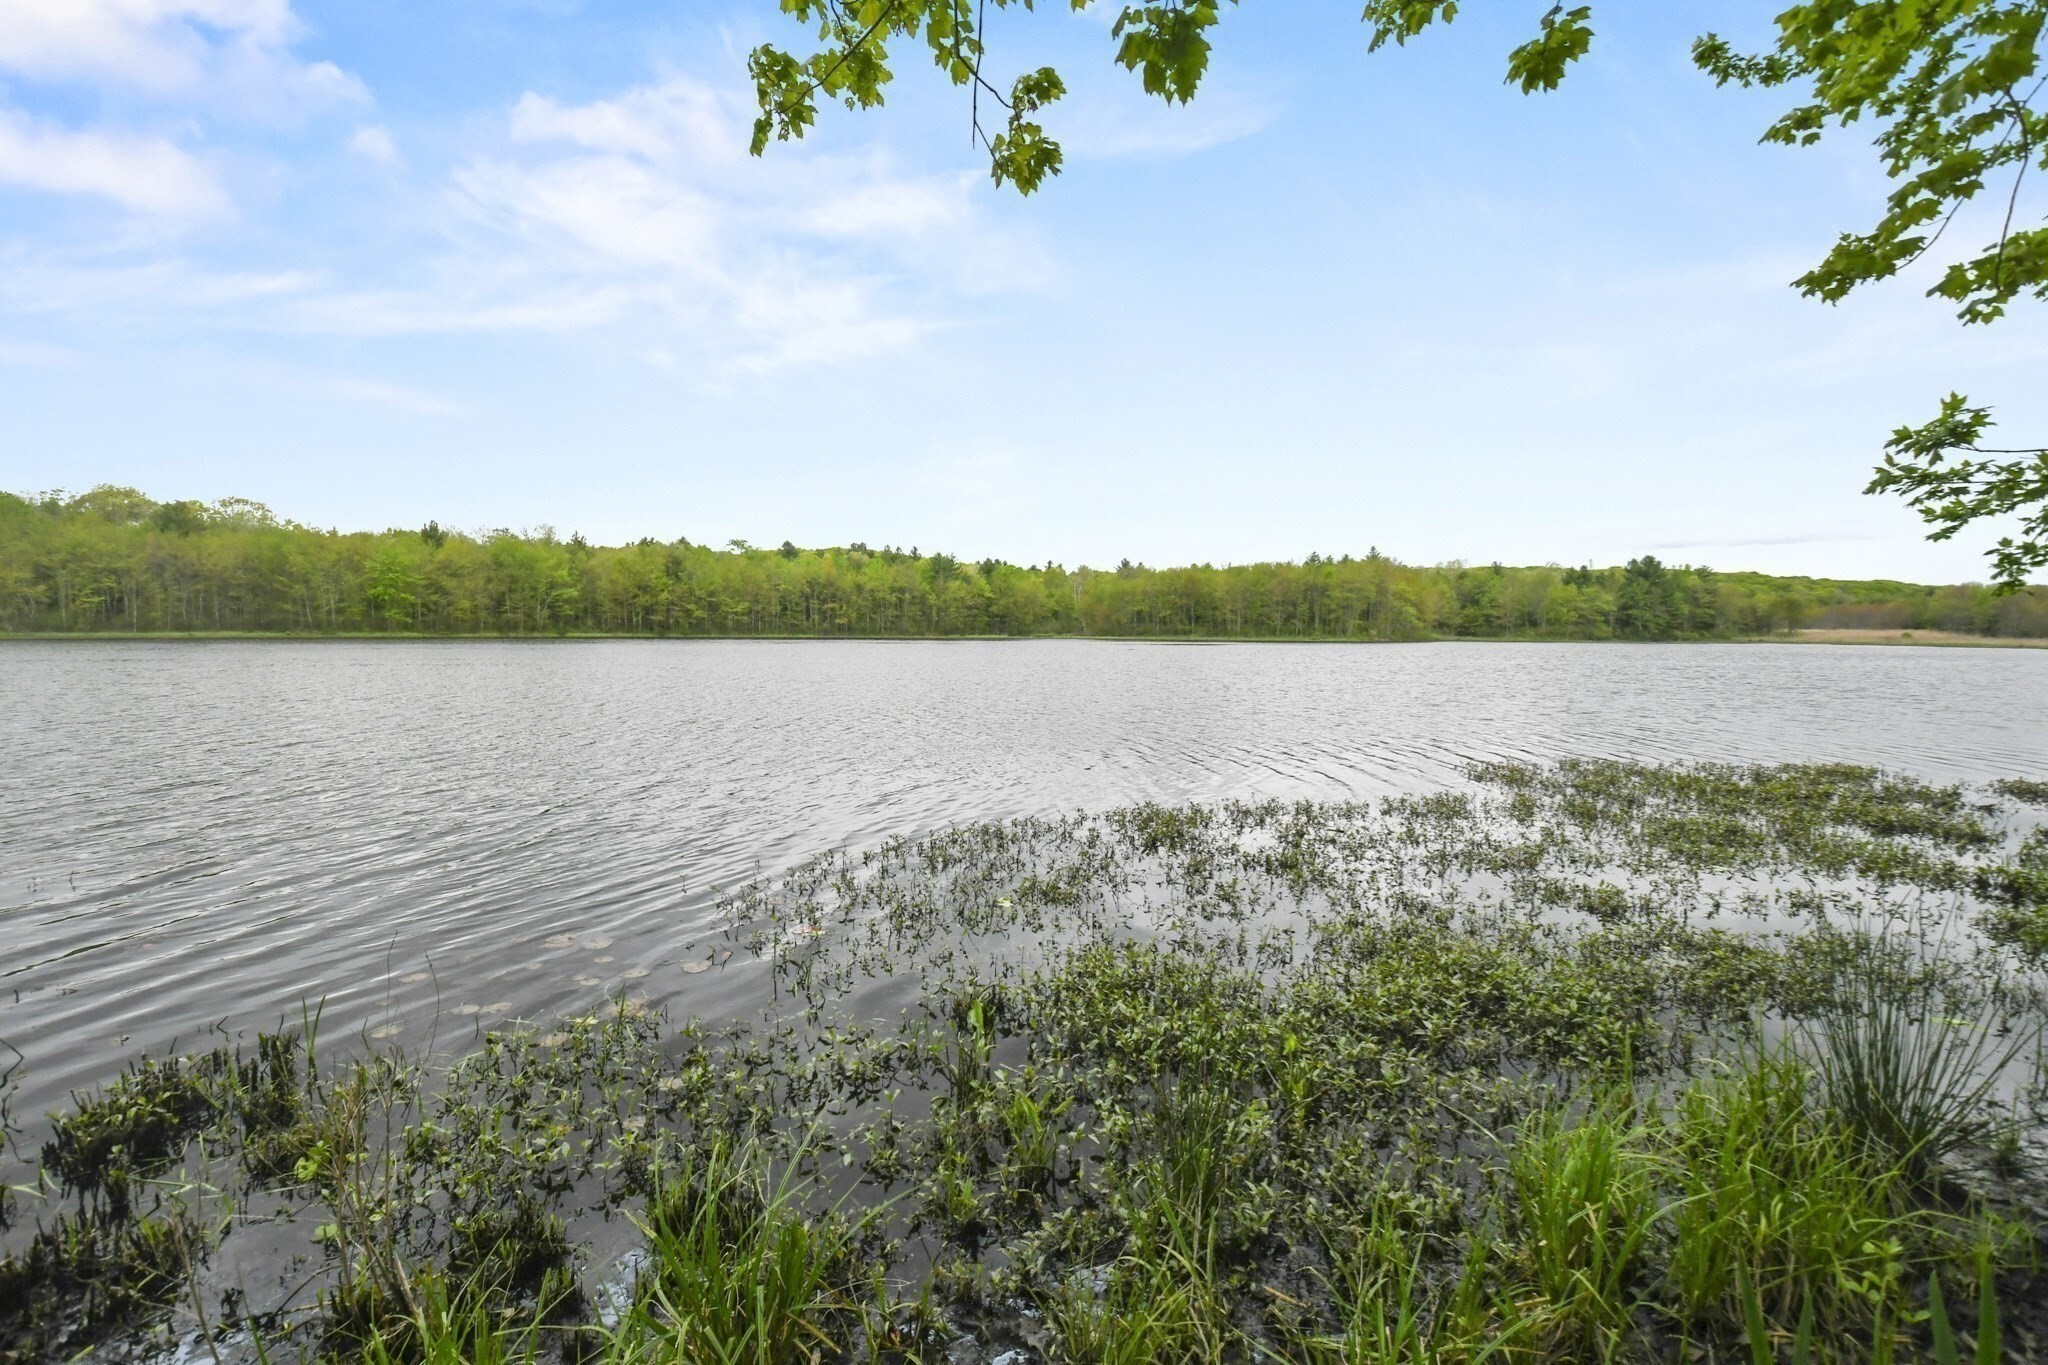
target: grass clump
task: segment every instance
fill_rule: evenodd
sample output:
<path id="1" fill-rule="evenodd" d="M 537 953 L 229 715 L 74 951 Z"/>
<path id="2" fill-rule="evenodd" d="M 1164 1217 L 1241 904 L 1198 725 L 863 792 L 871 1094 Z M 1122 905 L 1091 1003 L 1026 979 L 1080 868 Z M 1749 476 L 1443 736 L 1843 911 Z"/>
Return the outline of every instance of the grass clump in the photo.
<path id="1" fill-rule="evenodd" d="M 1338 1332 L 1291 1341 L 1290 1353 L 1314 1365 L 1363 1365 L 1367 1362 L 1410 1362 L 1414 1365 L 1476 1365 L 1487 1360 L 1525 1357 L 1537 1350 L 1544 1324 L 1538 1314 L 1503 1292 L 1487 1288 L 1491 1274 L 1486 1244 L 1477 1238 L 1468 1241 L 1464 1262 L 1452 1272 L 1432 1275 L 1426 1269 L 1426 1245 L 1417 1241 L 1405 1257 L 1364 1253 L 1349 1258 L 1345 1270 L 1336 1277 L 1333 1296 Z"/>
<path id="2" fill-rule="evenodd" d="M 2041 1035 L 2040 1025 L 2007 1026 L 1996 1001 L 1985 997 L 1972 1005 L 1945 999 L 1934 982 L 1916 979 L 1872 948 L 1853 957 L 1840 987 L 1804 1033 L 1831 1116 L 1882 1162 L 1893 1163 L 1915 1181 L 1929 1181 L 1957 1151 L 1989 1141 L 2004 1123 L 1993 1102 L 2005 1070 Z"/>
<path id="3" fill-rule="evenodd" d="M 1659 1214 L 1654 1163 L 1647 1129 L 1635 1120 L 1631 1096 L 1609 1093 L 1571 1122 L 1554 1110 L 1544 1110 L 1524 1128 L 1507 1155 L 1521 1235 L 1520 1254 L 1526 1276 L 1543 1301 L 1543 1332 L 1555 1347 L 1592 1358 L 1612 1358 L 1628 1331 L 1635 1304 L 1633 1296 Z"/>
<path id="4" fill-rule="evenodd" d="M 1671 1136 L 1677 1197 L 1670 1214 L 1672 1240 L 1665 1275 L 1682 1321 L 1693 1331 L 1730 1333 L 1758 1316 L 1774 1333 L 1793 1332 L 1802 1320 L 1834 1339 L 1865 1335 L 1880 1308 L 1896 1308 L 1910 1259 L 1922 1262 L 1941 1251 L 1938 1220 L 1907 1205 L 1904 1170 L 1835 1122 L 1820 1097 L 1817 1079 L 1807 1060 L 1790 1047 L 1758 1048 L 1739 1064 L 1687 1086 L 1675 1102 Z"/>
<path id="5" fill-rule="evenodd" d="M 1041 1301 L 1052 1335 L 1055 1358 L 1081 1365 L 1147 1365 L 1151 1362 L 1212 1362 L 1224 1359 L 1226 1335 L 1218 1320 L 1203 1270 L 1171 1255 L 1163 1257 L 1127 1257 L 1100 1271 L 1072 1273 L 1056 1293 Z"/>
<path id="6" fill-rule="evenodd" d="M 762 1151 L 718 1145 L 686 1154 L 652 1197 L 645 1219 L 649 1256 L 630 1313 L 613 1338 L 612 1350 L 627 1359 L 649 1358 L 686 1365 L 792 1365 L 836 1354 L 850 1332 L 860 1267 L 849 1228 L 836 1216 L 810 1217 L 798 1207 L 802 1189 L 788 1180 L 771 1184 Z"/>
<path id="7" fill-rule="evenodd" d="M 544 1357 L 546 1347 L 537 1322 L 510 1323 L 429 1267 L 412 1282 L 408 1310 L 395 1321 L 389 1321 L 356 1344 L 357 1358 L 369 1365 L 531 1365 Z"/>

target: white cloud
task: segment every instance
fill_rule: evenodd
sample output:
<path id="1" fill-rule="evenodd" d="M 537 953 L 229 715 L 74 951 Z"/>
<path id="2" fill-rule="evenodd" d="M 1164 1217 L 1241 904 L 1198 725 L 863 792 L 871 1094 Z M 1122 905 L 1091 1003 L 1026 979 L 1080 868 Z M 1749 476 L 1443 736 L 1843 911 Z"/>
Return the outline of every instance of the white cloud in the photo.
<path id="1" fill-rule="evenodd" d="M 321 287 L 321 277 L 301 272 L 217 272 L 196 268 L 173 258 L 133 265 L 73 264 L 35 256 L 18 249 L 0 256 L 0 305 L 22 314 L 69 315 L 88 319 L 95 327 L 137 323 L 169 313 L 187 324 L 195 313 L 227 314 L 251 308 L 272 309 Z"/>
<path id="2" fill-rule="evenodd" d="M 746 104 L 738 93 L 674 78 L 577 106 L 529 93 L 507 109 L 501 130 L 448 172 L 438 199 L 403 206 L 410 247 L 334 264 L 328 273 L 216 269 L 201 256 L 137 258 L 107 247 L 33 251 L 22 245 L 0 273 L 0 309 L 84 318 L 96 327 L 211 326 L 257 331 L 376 336 L 528 331 L 589 331 L 621 346 L 620 353 L 712 386 L 789 367 L 846 363 L 899 349 L 954 322 L 955 299 L 1044 283 L 1047 268 L 1034 246 L 977 215 L 973 174 L 905 174 L 882 154 L 825 155 L 810 146 L 782 147 L 766 160 L 748 157 Z M 348 139 L 354 154 L 379 161 L 403 156 L 382 124 L 362 124 Z"/>
<path id="3" fill-rule="evenodd" d="M 70 130 L 34 120 L 17 112 L 0 110 L 0 182 L 56 193 L 89 195 L 110 199 L 136 211 L 182 218 L 218 217 L 229 210 L 228 196 L 209 168 L 175 144 L 163 138 Z"/>
<path id="4" fill-rule="evenodd" d="M 512 110 L 508 133 L 518 143 L 568 142 L 595 151 L 629 154 L 656 160 L 683 154 L 701 162 L 706 159 L 731 160 L 744 149 L 734 142 L 731 115 L 716 90 L 700 82 L 676 76 L 656 85 L 632 89 L 614 99 L 566 107 L 550 98 L 528 91 Z"/>
<path id="5" fill-rule="evenodd" d="M 825 237 L 861 237 L 923 234 L 960 223 L 967 216 L 969 203 L 960 184 L 941 181 L 887 180 L 866 184 L 839 194 L 803 214 L 804 229 Z"/>
<path id="6" fill-rule="evenodd" d="M 567 105 L 530 91 L 509 111 L 507 150 L 466 163 L 453 176 L 452 199 L 476 241 L 463 243 L 468 254 L 509 253 L 532 275 L 621 287 L 659 336 L 651 349 L 675 359 L 677 347 L 692 341 L 717 357 L 692 373 L 760 373 L 788 366 L 838 362 L 899 348 L 943 324 L 933 282 L 940 234 L 959 234 L 972 218 L 973 176 L 902 174 L 881 156 L 824 156 L 806 148 L 778 147 L 775 157 L 754 160 L 746 151 L 748 112 L 738 96 L 680 76 L 583 105 Z M 1008 268 L 1002 235 L 988 232 L 977 243 L 993 270 L 1017 280 L 1029 272 Z"/>
<path id="7" fill-rule="evenodd" d="M 1278 114 L 1273 104 L 1231 90 L 1205 88 L 1198 99 L 1188 104 L 1171 105 L 1136 88 L 1119 86 L 1076 97 L 1066 109 L 1048 115 L 1048 128 L 1070 156 L 1078 159 L 1188 155 L 1254 135 L 1269 126 Z"/>
<path id="8" fill-rule="evenodd" d="M 65 348 L 41 342 L 15 340 L 0 336 L 0 366 L 44 366 L 70 364 L 79 358 L 75 353 Z"/>
<path id="9" fill-rule="evenodd" d="M 623 157 L 573 157 L 531 165 L 494 161 L 474 163 L 457 172 L 456 189 L 473 219 L 538 246 L 592 265 L 631 268 L 655 266 L 697 274 L 709 273 L 718 213 L 711 202 L 684 183 Z"/>
<path id="10" fill-rule="evenodd" d="M 352 404 L 367 404 L 391 408 L 419 415 L 438 416 L 453 415 L 464 411 L 461 405 L 432 393 L 382 381 L 358 378 L 339 378 L 320 386 L 325 395 Z"/>
<path id="11" fill-rule="evenodd" d="M 348 147 L 355 154 L 373 162 L 385 165 L 400 165 L 403 159 L 389 130 L 381 125 L 366 125 L 356 129 L 348 141 Z"/>
<path id="12" fill-rule="evenodd" d="M 584 330 L 616 323 L 627 315 L 632 301 L 626 292 L 617 288 L 583 287 L 531 279 L 495 283 L 448 279 L 413 288 L 335 290 L 304 298 L 273 312 L 260 324 L 274 329 L 358 336 L 390 336 L 495 332 Z"/>
<path id="13" fill-rule="evenodd" d="M 240 105 L 267 116 L 367 98 L 361 82 L 329 62 L 303 62 L 290 50 L 303 31 L 287 0 L 0 0 L 0 69 L 33 81 L 77 81 L 162 97 L 197 98 L 207 103 Z"/>

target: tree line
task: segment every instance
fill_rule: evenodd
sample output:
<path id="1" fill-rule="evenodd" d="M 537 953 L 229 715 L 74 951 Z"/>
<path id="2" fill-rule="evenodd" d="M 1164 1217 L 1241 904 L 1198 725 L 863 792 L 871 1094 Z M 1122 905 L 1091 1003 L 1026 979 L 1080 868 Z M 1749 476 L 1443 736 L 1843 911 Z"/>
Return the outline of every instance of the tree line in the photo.
<path id="1" fill-rule="evenodd" d="M 1779 577 L 1664 564 L 1649 554 L 1615 567 L 1408 566 L 1377 552 L 1228 566 L 1065 568 L 854 544 L 820 548 L 699 545 L 686 539 L 600 546 L 546 529 L 468 534 L 431 523 L 421 528 L 349 533 L 297 525 L 246 499 L 158 502 L 132 489 L 102 486 L 84 494 L 0 495 L 0 629 L 12 633 L 274 632 L 294 634 L 836 636 L 1084 635 L 1183 638 L 1429 639 L 1438 637 L 1661 640 L 1752 637 L 1812 626 L 1940 630 L 2004 636 L 2048 636 L 2048 590 L 1999 595 L 1985 587 Z"/>

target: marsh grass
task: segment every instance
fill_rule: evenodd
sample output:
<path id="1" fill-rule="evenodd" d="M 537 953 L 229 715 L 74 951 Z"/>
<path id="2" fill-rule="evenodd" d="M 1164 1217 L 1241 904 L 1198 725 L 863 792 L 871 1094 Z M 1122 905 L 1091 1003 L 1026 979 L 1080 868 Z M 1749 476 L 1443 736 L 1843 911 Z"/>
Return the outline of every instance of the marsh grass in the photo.
<path id="1" fill-rule="evenodd" d="M 1965 1206 L 1948 1176 L 2021 1118 L 1986 1087 L 2042 1019 L 2042 984 L 2022 959 L 1941 930 L 1980 916 L 1976 869 L 2012 864 L 2014 833 L 1970 793 L 1848 767 L 1661 769 L 1592 763 L 1487 769 L 1474 789 L 1356 804 L 1226 803 L 964 827 L 813 861 L 730 895 L 731 943 L 761 952 L 774 993 L 760 1021 L 712 1029 L 618 1000 L 558 1019 L 479 1031 L 454 1054 L 321 1048 L 316 1017 L 244 1048 L 144 1061 L 54 1119 L 35 1194 L 41 1223 L 0 1260 L 0 1361 L 64 1358 L 152 1322 L 214 1346 L 236 1333 L 271 1360 L 671 1362 L 986 1361 L 1001 1342 L 1024 1362 L 1737 1360 L 1805 1340 L 1815 1360 L 1901 1359 L 1977 1340 L 1957 1305 L 1989 1295 L 2007 1345 L 2033 1350 L 2022 1255 L 2040 1210 Z M 262 1238 L 292 1270 L 275 1288 L 227 1282 L 214 1259 L 225 1237 Z M 628 1271 L 595 1250 L 622 1234 L 640 1248 Z M 1793 1044 L 1760 1042 L 1763 1020 L 1792 1028 Z"/>
<path id="2" fill-rule="evenodd" d="M 1056 1358 L 1082 1365 L 1143 1365 L 1146 1361 L 1215 1362 L 1224 1358 L 1229 1329 L 1220 1318 L 1206 1266 L 1186 1262 L 1176 1251 L 1163 1255 L 1126 1257 L 1099 1273 L 1074 1273 L 1042 1305 L 1052 1333 Z"/>
<path id="3" fill-rule="evenodd" d="M 788 1174 L 771 1180 L 768 1153 L 757 1147 L 729 1148 L 722 1143 L 686 1153 L 655 1189 L 644 1220 L 651 1269 L 641 1280 L 621 1337 L 659 1341 L 659 1359 L 695 1365 L 783 1365 L 837 1352 L 853 1316 L 861 1269 L 850 1229 L 836 1213 L 813 1217 L 801 1208 L 802 1186 Z"/>
<path id="4" fill-rule="evenodd" d="M 1492 1359 L 1509 1359 L 1535 1351 L 1548 1329 L 1539 1304 L 1515 1298 L 1512 1278 L 1498 1273 L 1494 1240 L 1475 1231 L 1466 1236 L 1461 1260 L 1432 1255 L 1438 1239 L 1417 1233 L 1389 1202 L 1378 1202 L 1328 1250 L 1328 1269 L 1317 1276 L 1317 1284 L 1332 1305 L 1331 1331 L 1287 1334 L 1285 1354 L 1319 1365 L 1362 1365 L 1366 1362 L 1411 1362 L 1415 1365 L 1474 1365 Z"/>
<path id="5" fill-rule="evenodd" d="M 1771 1332 L 1820 1329 L 1831 1338 L 1867 1332 L 1875 1308 L 1897 1301 L 1908 1265 L 1949 1251 L 1943 1218 L 1909 1206 L 1903 1168 L 1859 1143 L 1826 1109 L 1810 1064 L 1794 1048 L 1758 1046 L 1734 1064 L 1689 1086 L 1678 1096 L 1670 1124 L 1677 1198 L 1670 1215 L 1673 1238 L 1665 1272 L 1683 1322 L 1694 1330 L 1716 1331 L 1762 1321 Z"/>
<path id="6" fill-rule="evenodd" d="M 1508 1153 L 1526 1275 L 1543 1300 L 1546 1334 L 1555 1342 L 1589 1358 L 1609 1359 L 1618 1354 L 1637 1305 L 1634 1293 L 1659 1217 L 1653 1130 L 1637 1119 L 1633 1096 L 1623 1091 L 1602 1094 L 1573 1120 L 1547 1109 L 1525 1126 Z"/>
<path id="7" fill-rule="evenodd" d="M 2008 1122 L 1993 1102 L 2012 1065 L 2041 1037 L 2041 1022 L 2012 1024 L 1994 997 L 1960 1003 L 1944 997 L 1931 980 L 1915 979 L 1873 944 L 1852 957 L 1836 991 L 1802 1033 L 1819 1078 L 1821 1090 L 1836 1121 L 1884 1161 L 1894 1163 L 1916 1182 L 1929 1180 L 1961 1149 L 1990 1143 Z"/>

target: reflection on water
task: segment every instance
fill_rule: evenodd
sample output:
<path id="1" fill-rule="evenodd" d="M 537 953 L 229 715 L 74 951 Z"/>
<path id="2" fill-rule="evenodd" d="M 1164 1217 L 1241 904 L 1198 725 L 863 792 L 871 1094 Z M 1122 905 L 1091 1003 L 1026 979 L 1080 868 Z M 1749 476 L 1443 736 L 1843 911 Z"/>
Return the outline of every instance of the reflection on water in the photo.
<path id="1" fill-rule="evenodd" d="M 29 1055 L 19 1107 L 34 1115 L 136 1051 L 198 1041 L 209 1026 L 267 1025 L 325 998 L 327 1030 L 423 1041 L 438 1008 L 442 1029 L 578 1008 L 619 989 L 707 1017 L 747 1010 L 755 977 L 719 971 L 707 906 L 716 888 L 822 849 L 965 820 L 1160 799 L 1371 796 L 1453 782 L 1468 759 L 1592 755 L 1650 759 L 1853 760 L 1949 781 L 2048 772 L 2048 651 L 1712 645 L 1206 646 L 1051 642 L 9 643 L 0 655 L 0 1037 Z"/>

